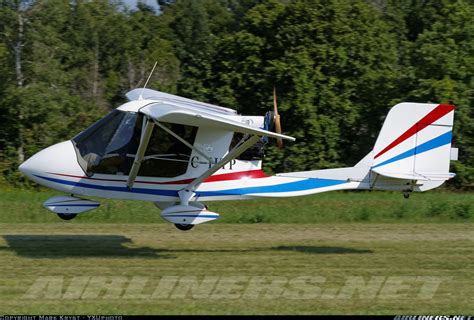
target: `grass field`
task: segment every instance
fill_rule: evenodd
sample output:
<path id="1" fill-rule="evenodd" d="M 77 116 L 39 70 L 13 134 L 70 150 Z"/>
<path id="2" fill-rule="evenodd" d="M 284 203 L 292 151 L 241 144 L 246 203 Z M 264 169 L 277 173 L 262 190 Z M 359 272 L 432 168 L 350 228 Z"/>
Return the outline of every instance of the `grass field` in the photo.
<path id="1" fill-rule="evenodd" d="M 342 223 L 359 222 L 382 223 L 433 223 L 445 222 L 454 223 L 474 222 L 474 193 L 447 193 L 433 191 L 425 193 L 415 193 L 408 199 L 404 199 L 401 193 L 379 192 L 356 192 L 332 192 L 300 197 L 277 199 L 265 199 L 238 201 L 207 202 L 212 211 L 219 213 L 222 217 L 211 223 Z M 0 223 L 65 223 L 42 207 L 42 203 L 50 197 L 61 193 L 50 191 L 31 191 L 12 189 L 0 189 Z M 97 199 L 101 204 L 100 208 L 80 215 L 70 223 L 166 223 L 159 215 L 159 211 L 152 203 L 146 202 Z"/>
<path id="2" fill-rule="evenodd" d="M 0 251 L 0 313 L 7 314 L 41 313 L 48 314 L 291 314 L 474 314 L 474 253 L 472 224 L 354 224 L 213 224 L 203 225 L 188 232 L 179 232 L 170 224 L 1 224 Z M 231 292 L 221 293 L 231 282 L 236 279 Z M 164 285 L 161 279 L 166 279 L 171 287 Z"/>
<path id="3" fill-rule="evenodd" d="M 170 224 L 162 222 L 157 209 L 147 203 L 105 200 L 100 208 L 68 222 L 62 221 L 41 207 L 41 202 L 58 193 L 9 190 L 0 193 L 0 314 L 423 314 L 474 314 L 474 266 L 473 195 L 440 193 L 415 194 L 407 201 L 400 194 L 384 193 L 332 193 L 292 199 L 210 203 L 212 209 L 222 214 L 219 221 L 201 225 L 188 232 L 179 231 Z"/>

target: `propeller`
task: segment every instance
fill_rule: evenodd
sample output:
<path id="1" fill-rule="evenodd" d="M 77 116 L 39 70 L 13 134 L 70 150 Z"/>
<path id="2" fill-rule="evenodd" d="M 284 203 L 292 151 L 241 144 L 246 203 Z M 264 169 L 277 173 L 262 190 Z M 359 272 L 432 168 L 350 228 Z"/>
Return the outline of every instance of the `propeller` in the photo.
<path id="1" fill-rule="evenodd" d="M 273 92 L 274 108 L 275 132 L 279 134 L 283 133 L 282 132 L 280 119 L 280 115 L 278 113 L 277 102 L 276 89 L 274 85 Z M 277 138 L 277 145 L 279 149 L 282 149 L 283 147 L 283 141 L 281 138 Z"/>

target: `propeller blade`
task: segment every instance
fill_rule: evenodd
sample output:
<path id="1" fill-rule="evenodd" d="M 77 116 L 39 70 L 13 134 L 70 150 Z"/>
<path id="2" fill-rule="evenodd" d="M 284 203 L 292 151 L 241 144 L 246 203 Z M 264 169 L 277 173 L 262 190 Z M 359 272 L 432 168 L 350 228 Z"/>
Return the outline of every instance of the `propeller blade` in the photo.
<path id="1" fill-rule="evenodd" d="M 274 105 L 275 125 L 275 132 L 281 134 L 282 132 L 281 126 L 280 115 L 278 114 L 277 101 L 276 91 L 276 87 L 274 85 L 273 91 Z M 283 147 L 283 140 L 279 138 L 277 138 L 277 145 L 279 149 L 282 149 Z"/>

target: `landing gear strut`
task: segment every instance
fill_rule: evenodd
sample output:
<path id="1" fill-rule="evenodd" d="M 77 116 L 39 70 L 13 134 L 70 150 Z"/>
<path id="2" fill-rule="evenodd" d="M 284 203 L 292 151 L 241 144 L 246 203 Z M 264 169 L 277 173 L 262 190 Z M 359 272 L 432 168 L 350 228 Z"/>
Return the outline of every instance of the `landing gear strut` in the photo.
<path id="1" fill-rule="evenodd" d="M 175 224 L 176 228 L 180 230 L 185 231 L 191 230 L 194 226 L 193 224 Z"/>
<path id="2" fill-rule="evenodd" d="M 66 214 L 58 213 L 57 216 L 63 220 L 70 220 L 76 217 L 78 215 L 76 214 Z"/>

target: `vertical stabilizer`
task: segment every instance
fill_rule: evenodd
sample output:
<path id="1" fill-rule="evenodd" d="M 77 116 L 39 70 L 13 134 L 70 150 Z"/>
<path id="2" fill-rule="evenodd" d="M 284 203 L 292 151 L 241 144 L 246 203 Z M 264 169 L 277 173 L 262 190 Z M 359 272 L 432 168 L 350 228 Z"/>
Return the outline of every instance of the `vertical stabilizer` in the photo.
<path id="1" fill-rule="evenodd" d="M 454 105 L 447 104 L 400 103 L 393 107 L 388 114 L 373 150 L 373 157 L 372 170 L 377 173 L 388 177 L 417 180 L 447 180 L 455 175 L 448 171 L 451 158 L 451 146 L 454 109 Z"/>

